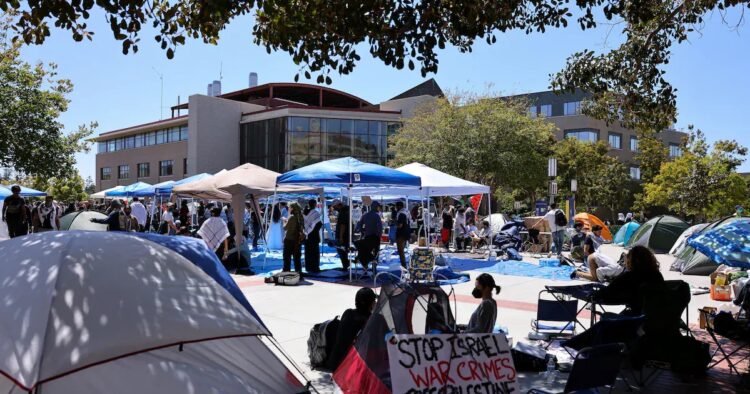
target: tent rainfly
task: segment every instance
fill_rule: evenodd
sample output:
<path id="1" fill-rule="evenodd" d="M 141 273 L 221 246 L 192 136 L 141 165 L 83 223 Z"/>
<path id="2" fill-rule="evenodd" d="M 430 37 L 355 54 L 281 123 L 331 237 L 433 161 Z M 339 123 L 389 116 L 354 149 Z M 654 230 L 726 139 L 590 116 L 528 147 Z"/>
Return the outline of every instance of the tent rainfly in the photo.
<path id="1" fill-rule="evenodd" d="M 674 262 L 671 267 L 671 270 L 681 272 L 685 275 L 693 275 L 704 276 L 709 275 L 714 272 L 718 264 L 706 255 L 697 250 L 688 244 L 686 244 L 681 252 L 677 254 Z M 702 229 L 691 234 L 688 240 L 692 237 L 712 230 L 721 228 L 727 225 L 732 224 L 738 221 L 748 221 L 750 219 L 731 216 L 720 219 L 708 224 Z"/>
<path id="2" fill-rule="evenodd" d="M 611 232 L 604 222 L 596 216 L 592 214 L 586 213 L 579 213 L 574 216 L 574 221 L 583 223 L 585 231 L 591 231 L 591 229 L 594 225 L 598 225 L 602 227 L 602 238 L 606 241 L 612 241 L 613 237 Z"/>
<path id="3" fill-rule="evenodd" d="M 639 227 L 639 228 L 625 245 L 626 249 L 633 246 L 640 245 L 648 247 L 656 253 L 667 253 L 674 245 L 679 237 L 689 226 L 686 222 L 676 217 L 667 215 L 664 215 L 653 218 Z"/>
<path id="4" fill-rule="evenodd" d="M 156 187 L 156 194 L 163 195 L 171 195 L 175 186 L 185 185 L 194 182 L 211 177 L 213 175 L 206 173 L 200 173 L 186 178 Z"/>
<path id="5" fill-rule="evenodd" d="M 632 221 L 626 223 L 619 228 L 613 239 L 613 243 L 617 245 L 623 245 L 628 242 L 631 237 L 636 230 L 640 227 L 639 223 Z"/>
<path id="6" fill-rule="evenodd" d="M 677 240 L 669 252 L 670 255 L 677 256 L 681 254 L 689 246 L 687 243 L 688 238 L 694 234 L 702 232 L 710 223 L 700 223 L 702 224 L 697 224 L 690 227 L 683 232 Z"/>

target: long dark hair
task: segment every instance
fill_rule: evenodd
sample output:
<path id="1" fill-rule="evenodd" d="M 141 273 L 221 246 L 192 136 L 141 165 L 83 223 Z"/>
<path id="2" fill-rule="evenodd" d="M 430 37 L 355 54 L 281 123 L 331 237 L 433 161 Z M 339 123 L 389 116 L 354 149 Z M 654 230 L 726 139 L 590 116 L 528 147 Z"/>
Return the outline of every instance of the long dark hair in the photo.
<path id="1" fill-rule="evenodd" d="M 272 213 L 272 218 L 273 222 L 279 222 L 281 218 L 281 212 L 279 207 L 278 204 L 275 204 Z"/>
<path id="2" fill-rule="evenodd" d="M 477 283 L 483 287 L 487 288 L 488 287 L 492 288 L 495 290 L 496 294 L 499 294 L 501 287 L 497 285 L 496 284 L 494 279 L 491 275 L 487 273 L 484 273 L 479 275 L 476 279 Z"/>
<path id="3" fill-rule="evenodd" d="M 632 247 L 626 256 L 626 264 L 629 271 L 636 272 L 659 272 L 659 263 L 652 251 L 647 247 L 641 245 L 637 245 Z"/>

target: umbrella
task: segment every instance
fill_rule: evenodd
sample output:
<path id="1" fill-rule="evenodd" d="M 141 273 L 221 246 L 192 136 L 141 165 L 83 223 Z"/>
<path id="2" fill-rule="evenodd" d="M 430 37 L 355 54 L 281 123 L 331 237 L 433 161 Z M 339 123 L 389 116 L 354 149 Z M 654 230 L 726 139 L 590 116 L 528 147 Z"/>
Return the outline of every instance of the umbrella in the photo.
<path id="1" fill-rule="evenodd" d="M 43 197 L 47 195 L 47 193 L 26 187 L 24 186 L 18 185 L 21 189 L 20 196 L 25 197 Z M 12 186 L 6 185 L 1 185 L 0 189 L 5 189 L 0 191 L 0 197 L 8 196 L 12 194 L 10 190 Z"/>
<path id="2" fill-rule="evenodd" d="M 688 244 L 717 263 L 740 268 L 750 268 L 750 221 L 740 221 L 692 236 L 688 239 Z"/>

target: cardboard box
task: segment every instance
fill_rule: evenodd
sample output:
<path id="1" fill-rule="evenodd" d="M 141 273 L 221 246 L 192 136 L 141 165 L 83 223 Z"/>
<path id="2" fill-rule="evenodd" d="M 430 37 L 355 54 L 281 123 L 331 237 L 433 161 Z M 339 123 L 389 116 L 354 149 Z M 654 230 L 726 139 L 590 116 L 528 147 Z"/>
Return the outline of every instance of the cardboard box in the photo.
<path id="1" fill-rule="evenodd" d="M 705 329 L 708 324 L 706 320 L 706 314 L 700 311 L 704 311 L 709 314 L 713 314 L 716 313 L 717 309 L 718 308 L 714 307 L 704 306 L 703 308 L 699 309 L 699 326 L 701 329 Z"/>

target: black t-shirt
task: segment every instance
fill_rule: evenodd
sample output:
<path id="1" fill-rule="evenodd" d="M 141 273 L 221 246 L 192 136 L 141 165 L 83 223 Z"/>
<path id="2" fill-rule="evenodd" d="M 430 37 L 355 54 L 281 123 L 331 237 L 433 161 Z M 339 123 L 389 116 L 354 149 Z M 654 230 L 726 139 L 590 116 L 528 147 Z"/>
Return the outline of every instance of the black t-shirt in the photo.
<path id="1" fill-rule="evenodd" d="M 3 209 L 5 212 L 5 217 L 9 220 L 22 220 L 26 217 L 26 213 L 25 202 L 23 198 L 15 195 L 12 195 L 5 197 L 4 202 Z"/>
<path id="2" fill-rule="evenodd" d="M 584 241 L 587 237 L 585 233 L 581 232 L 577 233 L 571 237 L 571 245 L 574 247 L 578 246 L 582 246 L 582 245 Z"/>
<path id="3" fill-rule="evenodd" d="M 448 213 L 443 213 L 442 218 L 443 219 L 442 228 L 447 229 L 452 229 L 453 227 L 453 216 Z"/>
<path id="4" fill-rule="evenodd" d="M 594 242 L 593 236 L 594 235 L 590 234 L 585 238 L 584 245 L 584 246 L 588 245 L 589 247 L 589 252 L 590 254 L 595 252 L 597 248 L 597 244 L 598 243 Z"/>

